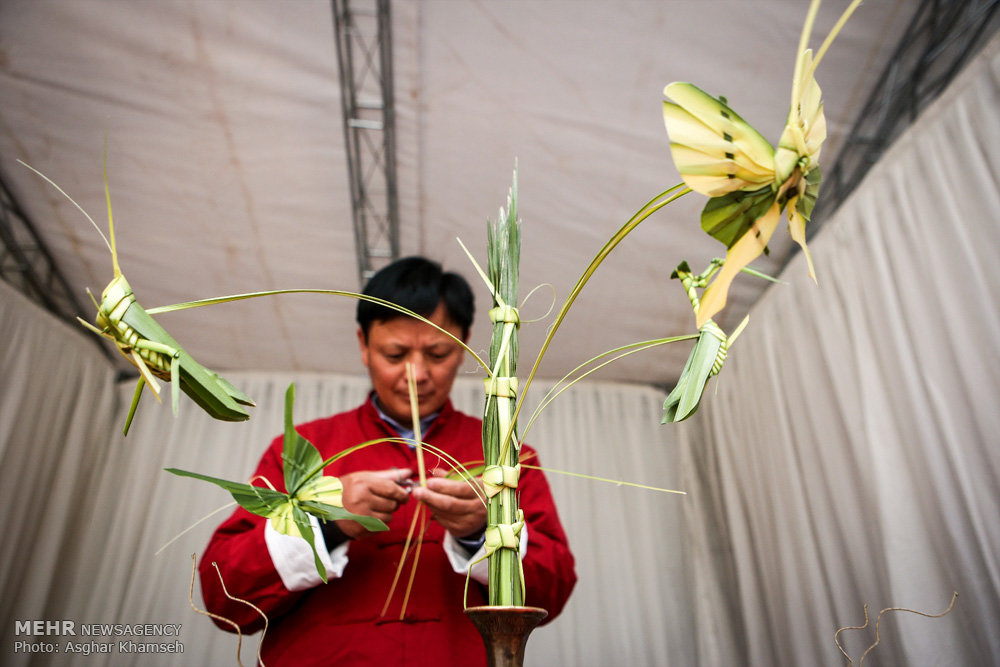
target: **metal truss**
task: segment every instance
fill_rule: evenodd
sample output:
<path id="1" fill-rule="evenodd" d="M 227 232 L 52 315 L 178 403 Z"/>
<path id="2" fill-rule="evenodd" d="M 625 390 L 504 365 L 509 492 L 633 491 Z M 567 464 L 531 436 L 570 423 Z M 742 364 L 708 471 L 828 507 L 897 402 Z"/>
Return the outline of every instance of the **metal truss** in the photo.
<path id="1" fill-rule="evenodd" d="M 1000 0 L 921 0 L 906 30 L 853 127 L 831 170 L 825 172 L 820 196 L 813 213 L 809 233 L 810 238 L 822 223 L 831 216 L 888 148 L 944 90 L 965 65 L 1000 28 Z"/>
<path id="2" fill-rule="evenodd" d="M 348 167 L 359 279 L 362 286 L 379 268 L 399 257 L 398 200 L 396 169 L 390 0 L 332 0 L 341 88 L 342 116 Z"/>
<path id="3" fill-rule="evenodd" d="M 4 180 L 0 176 L 0 277 L 37 304 L 61 319 L 71 323 L 74 328 L 78 327 L 77 316 L 88 317 L 34 226 L 23 211 Z M 93 338 L 104 354 L 111 357 L 107 348 L 99 339 Z"/>

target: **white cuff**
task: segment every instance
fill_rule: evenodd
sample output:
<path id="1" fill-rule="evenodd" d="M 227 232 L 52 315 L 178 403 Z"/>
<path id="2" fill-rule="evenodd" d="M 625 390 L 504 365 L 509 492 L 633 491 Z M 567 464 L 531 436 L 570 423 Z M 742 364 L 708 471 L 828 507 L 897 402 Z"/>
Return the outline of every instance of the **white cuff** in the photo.
<path id="1" fill-rule="evenodd" d="M 464 575 L 468 574 L 470 578 L 487 586 L 489 579 L 488 563 L 486 558 L 485 545 L 481 546 L 475 554 L 469 555 L 467 550 L 446 530 L 443 546 L 445 552 L 454 572 Z M 519 553 L 522 560 L 525 556 L 528 545 L 528 527 L 525 523 L 520 532 L 519 541 Z"/>
<path id="2" fill-rule="evenodd" d="M 280 533 L 273 526 L 268 519 L 265 525 L 265 542 L 273 564 L 287 590 L 292 591 L 305 590 L 324 583 L 317 570 L 312 550 L 305 539 Z M 348 562 L 347 553 L 348 543 L 344 542 L 328 552 L 317 517 L 309 515 L 313 530 L 315 546 L 321 562 L 326 570 L 328 578 L 340 578 Z"/>

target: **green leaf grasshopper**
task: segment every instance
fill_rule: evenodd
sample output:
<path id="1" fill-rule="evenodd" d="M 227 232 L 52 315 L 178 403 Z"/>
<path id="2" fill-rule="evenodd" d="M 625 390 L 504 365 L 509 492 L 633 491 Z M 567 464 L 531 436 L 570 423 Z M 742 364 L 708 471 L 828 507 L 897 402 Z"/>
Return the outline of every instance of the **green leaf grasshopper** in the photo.
<path id="1" fill-rule="evenodd" d="M 250 512 L 269 519 L 273 527 L 280 533 L 305 539 L 312 549 L 318 573 L 326 582 L 326 571 L 316 550 L 314 533 L 309 514 L 325 521 L 348 519 L 356 521 L 370 531 L 383 531 L 389 528 L 377 518 L 353 514 L 342 507 L 342 484 L 338 478 L 321 474 L 324 468 L 337 459 L 369 443 L 365 443 L 343 451 L 329 459 L 323 460 L 316 447 L 295 430 L 293 417 L 294 389 L 293 383 L 286 391 L 284 419 L 283 462 L 283 473 L 286 492 L 279 491 L 265 478 L 266 487 L 225 480 L 175 468 L 167 468 L 167 472 L 212 483 L 230 492 L 238 504 Z"/>
<path id="2" fill-rule="evenodd" d="M 709 379 L 720 372 L 729 348 L 750 321 L 747 315 L 729 337 L 713 320 L 709 319 L 699 327 L 699 336 L 676 385 L 663 403 L 664 414 L 661 423 L 682 421 L 692 415 L 697 410 Z M 705 288 L 711 278 L 724 264 L 724 260 L 716 258 L 711 261 L 708 268 L 700 274 L 693 274 L 686 262 L 682 262 L 671 275 L 672 279 L 680 279 L 697 317 L 701 303 L 697 290 Z M 779 281 L 760 272 L 744 267 L 740 271 L 775 282 Z"/>
<path id="3" fill-rule="evenodd" d="M 96 326 L 78 318 L 85 327 L 112 341 L 124 357 L 137 367 L 140 374 L 123 431 L 127 435 L 144 386 L 148 385 L 156 397 L 160 401 L 158 378 L 172 383 L 172 409 L 177 414 L 180 389 L 214 418 L 227 421 L 243 421 L 249 419 L 249 413 L 241 406 L 255 406 L 250 398 L 223 378 L 194 360 L 137 301 L 118 263 L 105 155 L 104 181 L 110 242 L 87 212 L 54 182 L 36 169 L 19 160 L 18 161 L 54 187 L 85 215 L 101 236 L 111 252 L 114 276 L 102 293 L 100 302 L 87 290 L 97 310 Z"/>
<path id="4" fill-rule="evenodd" d="M 801 34 L 794 71 L 790 109 L 777 149 L 727 105 L 725 98 L 715 98 L 691 83 L 677 82 L 667 85 L 663 94 L 674 102 L 663 102 L 664 121 L 670 137 L 671 155 L 685 183 L 693 190 L 711 197 L 701 214 L 702 229 L 727 246 L 725 267 L 703 293 L 697 319 L 699 329 L 725 306 L 729 286 L 739 271 L 764 252 L 784 210 L 787 216 L 790 234 L 806 255 L 811 278 L 816 278 L 804 231 L 813 209 L 821 179 L 818 161 L 827 130 L 820 91 L 814 75 L 818 64 L 846 21 L 861 2 L 856 0 L 849 5 L 814 56 L 807 45 L 821 0 L 812 0 Z"/>

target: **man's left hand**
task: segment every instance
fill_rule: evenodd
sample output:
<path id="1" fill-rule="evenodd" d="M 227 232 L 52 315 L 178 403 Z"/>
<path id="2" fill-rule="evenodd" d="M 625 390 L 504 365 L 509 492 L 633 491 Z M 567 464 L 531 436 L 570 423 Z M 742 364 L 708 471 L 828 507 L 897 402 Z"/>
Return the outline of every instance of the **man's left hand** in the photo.
<path id="1" fill-rule="evenodd" d="M 456 538 L 463 538 L 482 533 L 487 523 L 487 509 L 479 497 L 466 481 L 446 479 L 444 471 L 434 470 L 431 477 L 427 477 L 427 487 L 414 487 L 410 496 L 426 505 L 431 511 L 432 516 L 438 523 Z M 478 479 L 473 482 L 478 484 Z"/>

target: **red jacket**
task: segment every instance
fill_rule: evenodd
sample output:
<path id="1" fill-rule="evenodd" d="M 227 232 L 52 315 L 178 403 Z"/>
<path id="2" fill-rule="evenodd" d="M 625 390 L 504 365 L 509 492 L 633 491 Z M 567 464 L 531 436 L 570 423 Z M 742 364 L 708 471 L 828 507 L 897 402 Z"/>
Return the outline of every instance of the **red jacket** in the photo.
<path id="1" fill-rule="evenodd" d="M 436 522 L 429 521 L 420 552 L 418 568 L 403 620 L 399 620 L 413 546 L 385 617 L 381 615 L 418 502 L 411 501 L 398 508 L 387 530 L 350 543 L 344 575 L 306 591 L 287 591 L 270 558 L 264 536 L 265 519 L 239 508 L 215 531 L 200 564 L 202 592 L 208 610 L 237 622 L 246 633 L 263 628 L 263 619 L 251 608 L 224 596 L 213 562 L 217 563 L 229 594 L 252 602 L 266 613 L 270 621 L 262 644 L 262 658 L 269 667 L 346 664 L 433 665 L 486 664 L 481 636 L 462 611 L 466 576 L 454 572 L 441 545 L 445 532 Z M 528 545 L 523 561 L 527 605 L 546 608 L 550 621 L 561 612 L 575 583 L 574 561 L 543 473 L 524 468 L 517 489 L 528 529 Z M 379 416 L 370 400 L 357 409 L 296 427 L 326 458 L 351 445 L 396 434 Z M 463 463 L 482 463 L 481 421 L 454 410 L 449 401 L 424 435 L 424 441 L 446 451 Z M 325 474 L 337 476 L 359 470 L 417 468 L 415 451 L 403 443 L 381 443 L 348 455 L 328 467 Z M 255 472 L 283 490 L 281 466 L 282 438 L 274 439 Z M 485 605 L 485 586 L 469 581 L 467 606 Z M 425 449 L 426 469 L 448 467 Z M 216 621 L 221 628 L 232 631 L 232 626 Z M 525 445 L 521 457 L 532 451 Z"/>

